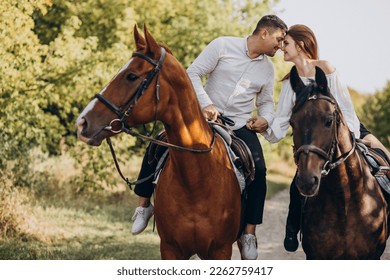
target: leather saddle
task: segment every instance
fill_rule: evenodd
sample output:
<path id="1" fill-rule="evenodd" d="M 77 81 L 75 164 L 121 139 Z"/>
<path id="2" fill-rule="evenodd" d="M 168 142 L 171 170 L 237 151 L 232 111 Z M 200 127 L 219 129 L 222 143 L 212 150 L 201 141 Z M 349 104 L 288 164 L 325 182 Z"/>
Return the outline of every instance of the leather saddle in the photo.
<path id="1" fill-rule="evenodd" d="M 361 152 L 364 158 L 370 167 L 371 172 L 378 182 L 381 187 L 386 193 L 390 195 L 390 163 L 388 159 L 383 151 L 379 149 L 375 149 L 368 146 L 362 141 L 357 141 L 357 147 Z"/>

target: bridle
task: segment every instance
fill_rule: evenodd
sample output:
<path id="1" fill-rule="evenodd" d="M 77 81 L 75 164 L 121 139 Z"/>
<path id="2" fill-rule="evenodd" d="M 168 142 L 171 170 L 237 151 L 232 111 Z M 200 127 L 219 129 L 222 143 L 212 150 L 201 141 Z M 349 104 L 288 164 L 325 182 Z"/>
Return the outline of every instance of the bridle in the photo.
<path id="1" fill-rule="evenodd" d="M 161 47 L 161 56 L 157 62 L 144 54 L 139 52 L 135 52 L 132 54 L 145 60 L 154 66 L 154 69 L 150 71 L 137 89 L 134 95 L 133 95 L 119 108 L 99 93 L 94 96 L 108 108 L 118 116 L 118 118 L 112 120 L 109 125 L 104 128 L 104 129 L 116 134 L 123 132 L 142 139 L 148 141 L 164 146 L 173 148 L 182 151 L 186 151 L 196 153 L 207 153 L 211 151 L 215 142 L 215 133 L 213 129 L 213 139 L 208 149 L 198 149 L 188 148 L 160 141 L 150 137 L 157 123 L 160 81 L 160 77 L 159 74 L 166 56 L 166 52 L 165 48 Z M 156 108 L 153 129 L 148 135 L 143 135 L 134 131 L 130 128 L 128 126 L 125 120 L 131 113 L 139 99 L 140 99 L 155 77 L 157 77 L 155 90 L 156 104 Z M 114 129 L 112 125 L 118 122 L 120 125 L 120 129 Z"/>
<path id="2" fill-rule="evenodd" d="M 114 113 L 119 117 L 110 121 L 109 125 L 102 129 L 117 134 L 123 132 L 147 141 L 163 146 L 185 152 L 202 153 L 207 153 L 211 151 L 215 143 L 216 134 L 214 129 L 212 129 L 213 135 L 212 140 L 208 148 L 204 149 L 196 149 L 179 146 L 150 137 L 155 129 L 157 121 L 158 115 L 159 90 L 160 86 L 160 71 L 162 67 L 166 56 L 166 52 L 165 48 L 161 47 L 161 55 L 158 61 L 156 61 L 144 54 L 139 52 L 134 52 L 132 56 L 142 58 L 154 66 L 154 69 L 150 71 L 132 96 L 119 108 L 102 95 L 97 93 L 95 97 Z M 156 101 L 156 107 L 153 128 L 151 132 L 146 135 L 144 135 L 132 130 L 127 124 L 125 120 L 131 113 L 136 104 L 145 92 L 155 77 L 156 77 L 155 95 Z M 122 174 L 115 153 L 110 137 L 107 137 L 106 140 L 109 146 L 114 162 L 119 174 L 131 189 L 132 185 L 138 184 L 150 179 L 154 173 L 147 177 L 134 182 L 132 182 Z M 119 129 L 114 129 L 115 123 L 119 123 L 120 127 Z"/>
<path id="3" fill-rule="evenodd" d="M 161 56 L 157 62 L 145 55 L 139 52 L 134 52 L 132 57 L 136 56 L 141 58 L 145 60 L 154 66 L 154 69 L 148 73 L 146 77 L 137 89 L 135 93 L 119 108 L 114 104 L 107 99 L 101 94 L 96 94 L 95 97 L 114 113 L 119 117 L 112 120 L 109 125 L 104 128 L 104 130 L 108 130 L 115 134 L 123 132 L 125 128 L 129 129 L 125 120 L 131 113 L 136 104 L 151 83 L 153 79 L 157 76 L 155 91 L 156 103 L 156 109 L 154 123 L 152 131 L 149 135 L 153 132 L 157 121 L 157 117 L 159 97 L 159 93 L 160 83 L 159 74 L 166 56 L 166 50 L 161 47 Z M 120 129 L 114 130 L 113 125 L 118 122 L 120 125 Z"/>
<path id="4" fill-rule="evenodd" d="M 324 150 L 314 145 L 303 145 L 298 148 L 294 153 L 294 159 L 296 164 L 298 164 L 300 154 L 307 154 L 310 152 L 314 153 L 325 159 L 325 163 L 322 168 L 321 173 L 322 176 L 327 176 L 330 171 L 338 166 L 346 160 L 355 150 L 356 144 L 356 139 L 351 131 L 352 143 L 352 148 L 348 152 L 343 154 L 339 158 L 333 159 L 334 154 L 338 143 L 337 135 L 337 131 L 340 121 L 340 114 L 336 107 L 335 113 L 335 120 L 332 124 L 333 128 L 331 138 L 331 143 L 330 147 L 328 151 L 324 151 Z M 305 102 L 321 99 L 325 100 L 331 103 L 337 107 L 335 100 L 327 96 L 321 95 L 319 96 L 315 95 L 311 95 Z"/>

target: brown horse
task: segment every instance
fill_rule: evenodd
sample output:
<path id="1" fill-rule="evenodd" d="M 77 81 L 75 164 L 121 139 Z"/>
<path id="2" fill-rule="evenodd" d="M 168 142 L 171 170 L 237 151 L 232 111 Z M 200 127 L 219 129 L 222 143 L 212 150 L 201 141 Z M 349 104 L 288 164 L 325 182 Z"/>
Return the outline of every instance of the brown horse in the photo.
<path id="1" fill-rule="evenodd" d="M 195 254 L 204 259 L 230 259 L 232 254 L 232 245 L 238 236 L 240 224 L 240 188 L 234 171 L 223 142 L 210 128 L 202 113 L 190 80 L 185 70 L 168 49 L 157 43 L 144 27 L 145 38 L 141 36 L 135 26 L 134 33 L 136 51 L 128 62 L 102 91 L 91 101 L 78 118 L 77 123 L 79 138 L 90 145 L 100 146 L 102 140 L 126 129 L 130 130 L 133 126 L 159 120 L 164 124 L 169 144 L 169 156 L 156 186 L 155 215 L 158 233 L 161 239 L 160 249 L 162 259 L 188 259 Z"/>
<path id="2" fill-rule="evenodd" d="M 371 175 L 369 167 L 363 158 L 361 152 L 357 149 L 354 137 L 351 133 L 334 98 L 329 91 L 325 74 L 320 68 L 316 67 L 315 81 L 306 86 L 299 77 L 295 67 L 292 68 L 290 79 L 293 89 L 296 93 L 297 99 L 290 122 L 293 129 L 293 139 L 295 150 L 294 156 L 298 168 L 296 178 L 297 188 L 301 194 L 307 198 L 303 218 L 302 233 L 303 237 L 302 246 L 307 259 L 379 259 L 385 249 L 388 236 L 387 219 L 387 205 L 382 192 L 375 178 Z"/>

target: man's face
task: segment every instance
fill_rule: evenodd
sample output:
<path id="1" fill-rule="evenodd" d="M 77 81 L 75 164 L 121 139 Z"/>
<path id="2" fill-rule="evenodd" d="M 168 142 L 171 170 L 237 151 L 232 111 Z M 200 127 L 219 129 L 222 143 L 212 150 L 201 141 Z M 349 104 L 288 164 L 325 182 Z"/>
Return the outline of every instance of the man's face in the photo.
<path id="1" fill-rule="evenodd" d="M 282 43 L 284 39 L 285 35 L 285 31 L 282 30 L 282 29 L 278 29 L 271 33 L 269 31 L 265 31 L 267 32 L 265 39 L 265 45 L 266 49 L 264 53 L 268 56 L 273 57 L 278 50 L 282 48 Z"/>

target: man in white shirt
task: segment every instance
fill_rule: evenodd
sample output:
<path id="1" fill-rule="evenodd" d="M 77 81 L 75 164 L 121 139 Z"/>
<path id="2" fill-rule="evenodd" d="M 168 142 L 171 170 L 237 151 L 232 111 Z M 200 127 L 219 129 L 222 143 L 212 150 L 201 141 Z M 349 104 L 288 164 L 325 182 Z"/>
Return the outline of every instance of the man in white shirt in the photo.
<path id="1" fill-rule="evenodd" d="M 188 68 L 187 72 L 192 82 L 205 117 L 213 122 L 220 113 L 233 120 L 235 124 L 232 128 L 237 136 L 245 142 L 251 151 L 255 162 L 255 180 L 247 186 L 247 196 L 245 220 L 246 227 L 240 239 L 243 246 L 242 255 L 244 259 L 256 259 L 258 255 L 257 250 L 257 242 L 255 234 L 256 225 L 262 223 L 263 214 L 266 191 L 266 167 L 261 146 L 255 131 L 266 129 L 273 119 L 274 115 L 273 89 L 274 85 L 274 66 L 267 56 L 272 57 L 281 46 L 287 27 L 285 23 L 275 15 L 267 15 L 261 18 L 252 34 L 244 38 L 236 37 L 220 37 L 212 41 L 202 52 Z M 205 86 L 203 86 L 201 76 L 208 76 Z M 256 107 L 256 116 L 252 117 L 253 108 Z"/>

